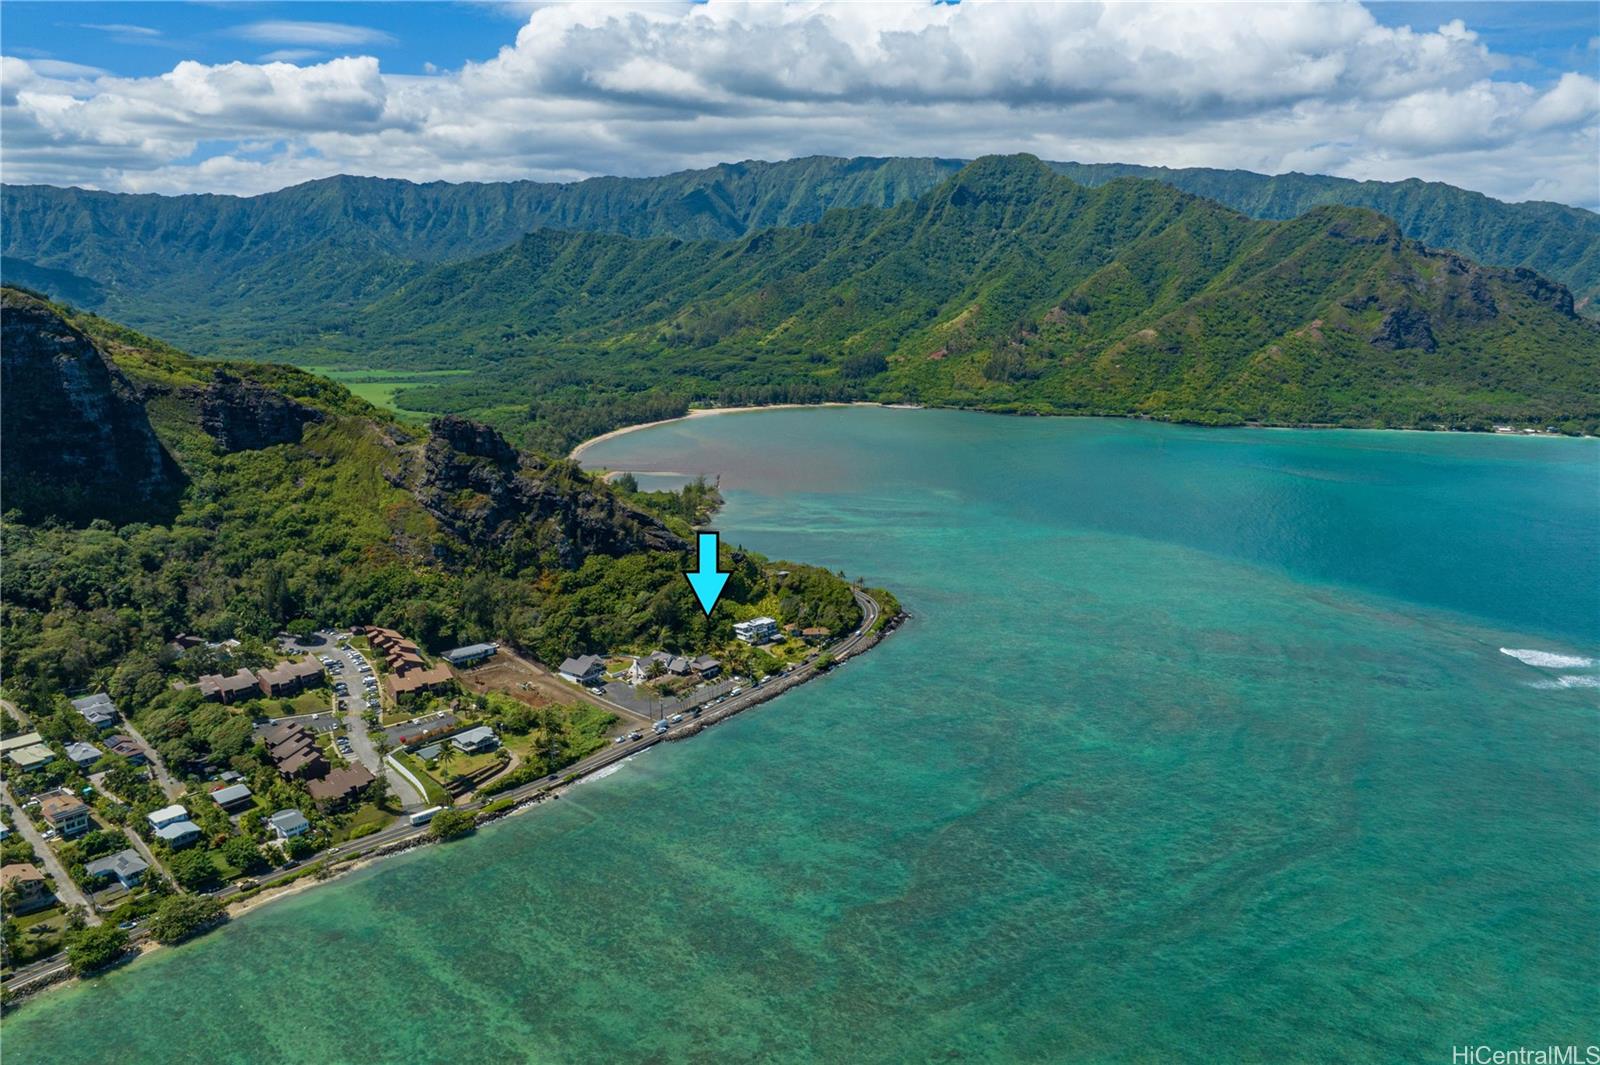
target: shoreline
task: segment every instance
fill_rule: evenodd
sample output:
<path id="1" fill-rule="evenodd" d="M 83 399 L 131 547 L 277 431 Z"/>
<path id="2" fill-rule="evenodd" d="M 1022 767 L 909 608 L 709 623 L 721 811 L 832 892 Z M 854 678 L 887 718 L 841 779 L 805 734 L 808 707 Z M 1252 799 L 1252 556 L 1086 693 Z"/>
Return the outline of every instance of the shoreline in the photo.
<path id="1" fill-rule="evenodd" d="M 730 407 L 708 407 L 691 409 L 683 416 L 623 426 L 586 440 L 575 446 L 567 455 L 570 460 L 579 461 L 583 452 L 595 445 L 634 432 L 692 419 L 720 415 L 784 409 L 801 409 L 834 407 L 878 407 L 906 409 L 915 405 L 899 405 L 865 401 L 846 402 L 832 401 L 817 404 L 792 403 Z"/>
<path id="2" fill-rule="evenodd" d="M 619 751 L 606 747 L 588 757 L 590 764 L 574 763 L 554 779 L 530 783 L 522 793 L 486 797 L 459 808 L 475 814 L 472 834 L 494 822 L 525 813 L 545 801 L 559 800 L 567 790 L 617 768 L 659 743 L 689 740 L 707 729 L 826 674 L 844 662 L 873 648 L 909 617 L 903 610 L 890 618 L 880 614 L 862 625 L 860 637 L 848 636 L 833 645 L 841 648 L 826 671 L 808 665 L 795 673 L 768 679 L 763 686 L 746 692 L 743 697 L 703 713 L 680 730 L 649 736 Z M 295 878 L 279 887 L 258 889 L 248 897 L 224 902 L 226 918 L 213 928 L 175 944 L 162 944 L 145 937 L 130 942 L 125 957 L 96 973 L 80 976 L 71 973 L 62 955 L 56 957 L 56 964 L 14 987 L 6 987 L 0 1015 L 7 1014 L 40 995 L 125 968 L 149 954 L 199 939 L 271 903 L 307 892 L 420 847 L 452 842 L 434 837 L 428 826 L 408 826 L 399 817 L 389 830 L 400 834 L 388 840 L 373 839 L 372 849 L 336 855 L 312 856 L 301 869 L 287 873 Z M 865 596 L 876 611 L 877 601 Z"/>
<path id="3" fill-rule="evenodd" d="M 1180 427 L 1207 429 L 1298 430 L 1445 434 L 1461 434 L 1491 437 L 1597 439 L 1589 434 L 1553 432 L 1542 429 L 1471 429 L 1444 427 L 1349 426 L 1323 423 L 1282 423 L 1247 422 L 1216 424 L 1175 420 L 1140 414 L 1086 413 L 991 410 L 977 407 L 916 403 L 890 403 L 871 401 L 832 401 L 812 404 L 802 403 L 696 408 L 682 416 L 620 427 L 581 442 L 568 453 L 568 459 L 581 462 L 582 454 L 593 446 L 630 433 L 701 417 L 772 410 L 837 407 L 870 407 L 901 410 L 943 410 L 1022 418 L 1098 418 L 1159 423 Z"/>

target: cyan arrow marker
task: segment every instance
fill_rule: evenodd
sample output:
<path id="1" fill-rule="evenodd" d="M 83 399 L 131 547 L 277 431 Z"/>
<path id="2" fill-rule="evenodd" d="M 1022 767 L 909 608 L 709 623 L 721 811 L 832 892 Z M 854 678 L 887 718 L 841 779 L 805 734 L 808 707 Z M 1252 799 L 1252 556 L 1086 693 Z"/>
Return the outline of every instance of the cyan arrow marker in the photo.
<path id="1" fill-rule="evenodd" d="M 700 532 L 698 536 L 698 570 L 685 573 L 686 578 L 697 596 L 705 614 L 709 617 L 728 579 L 728 572 L 717 570 L 718 552 L 718 534 L 714 532 Z"/>

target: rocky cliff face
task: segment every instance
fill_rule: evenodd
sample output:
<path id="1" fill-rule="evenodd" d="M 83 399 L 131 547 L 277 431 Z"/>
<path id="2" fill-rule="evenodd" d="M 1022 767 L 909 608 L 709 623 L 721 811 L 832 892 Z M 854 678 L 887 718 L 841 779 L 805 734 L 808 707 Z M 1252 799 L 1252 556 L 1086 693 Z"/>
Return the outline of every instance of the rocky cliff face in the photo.
<path id="1" fill-rule="evenodd" d="M 456 416 L 433 420 L 412 487 L 416 500 L 461 543 L 492 551 L 516 568 L 538 563 L 577 567 L 588 554 L 620 555 L 645 550 L 686 551 L 686 543 L 653 518 L 625 506 L 609 494 L 593 491 L 576 469 L 566 462 L 549 463 L 521 454 L 492 428 Z"/>
<path id="2" fill-rule="evenodd" d="M 115 522 L 168 520 L 175 511 L 185 479 L 151 426 L 136 388 L 84 335 L 61 318 L 45 301 L 9 288 L 0 297 L 0 408 L 0 474 L 4 481 L 4 508 L 20 510 L 29 521 L 51 516 L 77 524 L 101 517 Z"/>
<path id="3" fill-rule="evenodd" d="M 254 450 L 276 445 L 300 442 L 304 426 L 323 417 L 320 412 L 298 403 L 263 385 L 217 370 L 201 396 L 200 407 L 201 426 L 225 452 Z"/>

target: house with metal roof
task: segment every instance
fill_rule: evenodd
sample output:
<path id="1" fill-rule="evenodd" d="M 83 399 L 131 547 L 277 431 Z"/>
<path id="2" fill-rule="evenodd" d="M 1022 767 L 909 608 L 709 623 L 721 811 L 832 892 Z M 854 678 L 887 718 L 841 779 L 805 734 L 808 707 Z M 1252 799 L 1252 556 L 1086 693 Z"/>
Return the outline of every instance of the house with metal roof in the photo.
<path id="1" fill-rule="evenodd" d="M 565 659 L 558 669 L 560 676 L 573 683 L 588 685 L 596 683 L 604 677 L 604 659 L 595 655 L 582 655 Z"/>
<path id="2" fill-rule="evenodd" d="M 451 745 L 459 751 L 469 754 L 486 752 L 497 748 L 500 742 L 494 731 L 489 726 L 478 726 L 458 733 L 450 738 Z"/>
<path id="3" fill-rule="evenodd" d="M 185 807 L 179 804 L 172 804 L 147 814 L 147 819 L 154 830 L 181 821 L 190 819 L 189 814 Z"/>
<path id="4" fill-rule="evenodd" d="M 12 751 L 43 742 L 43 738 L 37 730 L 17 735 L 0 739 L 0 754 L 8 755 Z"/>
<path id="5" fill-rule="evenodd" d="M 30 744 L 17 747 L 6 752 L 5 757 L 21 769 L 28 770 L 39 768 L 55 758 L 55 753 L 49 746 L 41 742 L 35 742 Z M 38 733 L 31 734 L 37 739 Z"/>
<path id="6" fill-rule="evenodd" d="M 148 865 L 136 851 L 130 848 L 85 864 L 85 874 L 94 880 L 113 876 L 126 888 L 130 889 L 140 883 Z"/>
<path id="7" fill-rule="evenodd" d="M 445 651 L 442 656 L 450 665 L 460 668 L 475 664 L 494 656 L 498 650 L 498 645 L 494 643 L 478 643 Z"/>
<path id="8" fill-rule="evenodd" d="M 69 760 L 81 767 L 91 765 L 102 757 L 104 752 L 93 744 L 87 742 L 75 741 L 65 745 L 66 754 Z"/>
<path id="9" fill-rule="evenodd" d="M 154 830 L 155 837 L 176 850 L 199 840 L 202 834 L 201 828 L 193 822 L 185 819 L 164 825 Z"/>
<path id="10" fill-rule="evenodd" d="M 92 725 L 100 729 L 111 728 L 118 720 L 120 715 L 116 707 L 107 694 L 103 692 L 70 700 L 78 714 Z"/>
<path id="11" fill-rule="evenodd" d="M 229 810 L 249 804 L 252 798 L 252 793 L 248 786 L 241 784 L 235 784 L 215 790 L 211 793 L 211 797 L 223 810 Z"/>
<path id="12" fill-rule="evenodd" d="M 276 812 L 267 818 L 267 826 L 277 839 L 281 841 L 304 834 L 311 828 L 310 823 L 298 809 L 284 809 Z"/>

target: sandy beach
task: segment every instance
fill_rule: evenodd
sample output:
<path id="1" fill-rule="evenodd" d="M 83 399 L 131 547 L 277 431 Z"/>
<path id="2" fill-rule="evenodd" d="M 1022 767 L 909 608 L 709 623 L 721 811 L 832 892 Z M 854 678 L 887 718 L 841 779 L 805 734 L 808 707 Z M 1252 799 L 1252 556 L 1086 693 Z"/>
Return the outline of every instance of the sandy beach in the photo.
<path id="1" fill-rule="evenodd" d="M 817 404 L 780 404 L 706 408 L 692 409 L 683 417 L 636 424 L 619 428 L 589 439 L 576 446 L 569 454 L 569 459 L 580 460 L 584 451 L 597 444 L 630 433 L 680 421 L 709 416 L 786 409 L 825 407 L 846 407 L 851 406 L 878 407 L 887 405 L 871 402 L 829 402 Z"/>

